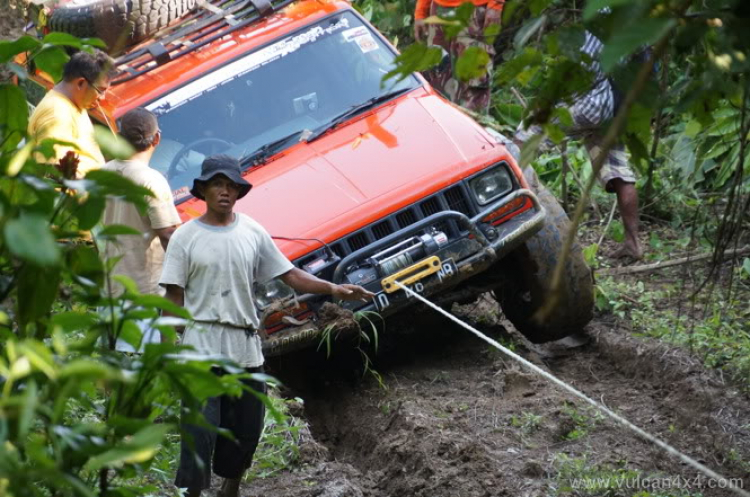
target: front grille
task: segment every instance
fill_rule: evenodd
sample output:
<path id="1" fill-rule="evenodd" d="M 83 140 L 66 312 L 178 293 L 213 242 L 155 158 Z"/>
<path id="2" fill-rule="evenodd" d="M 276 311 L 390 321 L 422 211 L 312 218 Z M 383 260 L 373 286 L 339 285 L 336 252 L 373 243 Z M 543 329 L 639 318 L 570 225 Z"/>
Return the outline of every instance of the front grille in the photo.
<path id="1" fill-rule="evenodd" d="M 421 210 L 425 217 L 426 217 L 441 211 L 442 209 L 438 198 L 431 198 L 426 200 L 419 204 Z"/>
<path id="2" fill-rule="evenodd" d="M 448 203 L 449 210 L 457 211 L 469 215 L 471 214 L 470 204 L 465 196 L 460 184 L 445 191 L 445 197 Z"/>
<path id="3" fill-rule="evenodd" d="M 477 213 L 474 208 L 467 189 L 463 183 L 459 183 L 420 201 L 402 210 L 390 215 L 370 226 L 357 231 L 331 244 L 331 248 L 338 256 L 343 258 L 351 253 L 410 225 L 419 220 L 439 212 L 447 210 L 457 211 L 471 217 Z M 452 238 L 461 234 L 455 221 L 442 222 L 436 228 L 447 233 Z"/>

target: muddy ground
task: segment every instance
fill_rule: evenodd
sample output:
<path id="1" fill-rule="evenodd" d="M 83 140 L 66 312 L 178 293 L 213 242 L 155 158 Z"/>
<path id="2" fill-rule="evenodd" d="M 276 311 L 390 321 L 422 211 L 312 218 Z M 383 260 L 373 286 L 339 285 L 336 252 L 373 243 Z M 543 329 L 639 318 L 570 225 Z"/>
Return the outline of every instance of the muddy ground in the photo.
<path id="1" fill-rule="evenodd" d="M 303 444 L 302 466 L 272 479 L 251 482 L 244 490 L 246 496 L 311 497 L 397 496 L 454 497 L 575 495 L 634 495 L 638 490 L 625 490 L 613 493 L 573 491 L 567 474 L 606 469 L 613 471 L 641 470 L 643 476 L 680 477 L 693 482 L 690 495 L 720 496 L 733 495 L 726 490 L 695 487 L 696 471 L 592 411 L 585 404 L 521 367 L 456 325 L 422 313 L 411 321 L 423 323 L 412 327 L 396 341 L 386 334 L 374 367 L 382 375 L 385 389 L 371 378 L 359 379 L 359 355 L 342 352 L 329 361 L 316 354 L 299 354 L 271 362 L 272 372 L 288 384 L 288 393 L 305 399 L 304 415 L 313 433 Z M 518 353 L 706 465 L 731 478 L 750 482 L 750 404 L 748 398 L 687 354 L 646 339 L 633 337 L 613 319 L 601 316 L 589 327 L 590 343 L 573 349 L 560 345 L 532 346 L 503 321 L 498 306 L 486 296 L 479 303 L 453 309 L 474 325 L 502 343 L 512 343 Z M 674 491 L 647 495 L 687 495 Z"/>

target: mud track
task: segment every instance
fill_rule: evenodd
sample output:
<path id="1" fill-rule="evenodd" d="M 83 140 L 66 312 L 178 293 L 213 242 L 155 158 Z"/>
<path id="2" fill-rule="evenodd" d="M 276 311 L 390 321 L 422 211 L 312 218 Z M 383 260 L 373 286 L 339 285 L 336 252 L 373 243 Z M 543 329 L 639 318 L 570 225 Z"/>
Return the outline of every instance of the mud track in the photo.
<path id="1" fill-rule="evenodd" d="M 342 353 L 327 361 L 318 354 L 290 355 L 270 364 L 272 371 L 290 386 L 290 395 L 302 396 L 313 436 L 303 443 L 303 467 L 275 478 L 251 483 L 244 489 L 245 495 L 306 496 L 467 496 L 605 495 L 571 490 L 566 472 L 576 467 L 642 471 L 642 476 L 681 477 L 695 485 L 695 471 L 604 418 L 541 378 L 532 375 L 465 331 L 440 318 L 431 321 L 392 341 L 386 336 L 375 366 L 383 377 L 387 391 L 371 379 L 360 380 L 359 355 Z M 750 450 L 750 404 L 749 399 L 686 354 L 630 335 L 607 322 L 597 321 L 590 327 L 591 343 L 577 348 L 532 346 L 500 324 L 496 307 L 486 300 L 458 311 L 495 339 L 514 343 L 520 354 L 688 454 L 730 478 L 741 478 L 748 489 Z M 726 490 L 706 488 L 689 487 L 690 495 L 720 496 L 733 494 Z M 606 495 L 635 495 L 637 490 L 621 490 Z"/>

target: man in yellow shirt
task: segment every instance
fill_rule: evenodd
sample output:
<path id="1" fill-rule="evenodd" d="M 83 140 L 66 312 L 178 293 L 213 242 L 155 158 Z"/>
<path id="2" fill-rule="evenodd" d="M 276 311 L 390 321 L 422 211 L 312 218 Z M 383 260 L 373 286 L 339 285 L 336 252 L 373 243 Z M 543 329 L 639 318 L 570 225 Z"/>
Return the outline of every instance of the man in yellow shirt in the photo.
<path id="1" fill-rule="evenodd" d="M 73 151 L 79 158 L 77 177 L 82 179 L 88 171 L 101 168 L 106 163 L 94 136 L 94 129 L 86 110 L 96 107 L 108 90 L 113 62 L 111 58 L 103 52 L 97 50 L 92 54 L 82 51 L 75 53 L 63 68 L 63 79 L 48 92 L 31 115 L 28 128 L 29 136 L 38 142 L 49 138 L 71 143 L 74 146 L 56 145 L 54 162 L 59 162 L 69 151 Z"/>

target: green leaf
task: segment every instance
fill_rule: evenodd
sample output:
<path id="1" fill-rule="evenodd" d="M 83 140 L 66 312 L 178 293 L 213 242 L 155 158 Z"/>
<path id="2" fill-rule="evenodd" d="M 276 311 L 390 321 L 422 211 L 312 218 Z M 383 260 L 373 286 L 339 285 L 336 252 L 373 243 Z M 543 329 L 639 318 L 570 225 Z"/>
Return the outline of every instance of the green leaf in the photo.
<path id="1" fill-rule="evenodd" d="M 119 338 L 127 343 L 137 350 L 141 343 L 143 336 L 141 329 L 135 321 L 128 319 L 122 323 L 122 327 Z"/>
<path id="2" fill-rule="evenodd" d="M 95 249 L 89 246 L 83 245 L 78 245 L 72 250 L 68 252 L 67 260 L 70 271 L 80 278 L 84 278 L 93 282 L 98 286 L 104 284 L 104 267 L 99 255 Z"/>
<path id="3" fill-rule="evenodd" d="M 494 45 L 497 35 L 499 35 L 501 28 L 500 24 L 495 23 L 487 27 L 484 31 L 484 35 L 486 43 L 490 45 Z"/>
<path id="4" fill-rule="evenodd" d="M 523 72 L 531 68 L 539 68 L 543 63 L 543 57 L 540 51 L 532 47 L 526 47 L 522 53 L 504 64 L 495 72 L 496 82 L 501 85 L 512 83 Z"/>
<path id="5" fill-rule="evenodd" d="M 95 138 L 101 149 L 104 155 L 112 157 L 116 159 L 128 159 L 133 155 L 134 151 L 133 147 L 124 139 L 110 130 L 102 126 L 97 125 L 95 128 Z"/>
<path id="6" fill-rule="evenodd" d="M 35 381 L 32 380 L 26 383 L 23 398 L 23 403 L 19 414 L 18 425 L 18 437 L 22 440 L 26 437 L 32 425 L 36 409 L 39 402 L 38 389 Z"/>
<path id="7" fill-rule="evenodd" d="M 75 213 L 78 220 L 78 228 L 81 230 L 86 231 L 90 230 L 98 223 L 102 216 L 106 205 L 106 201 L 105 197 L 96 195 L 91 195 L 76 209 Z"/>
<path id="8" fill-rule="evenodd" d="M 5 128 L 5 133 L 17 131 L 25 135 L 28 124 L 28 107 L 26 104 L 25 95 L 22 89 L 17 86 L 9 84 L 0 84 L 0 129 Z"/>
<path id="9" fill-rule="evenodd" d="M 521 151 L 521 156 L 519 166 L 522 168 L 526 166 L 532 162 L 537 155 L 538 148 L 544 139 L 545 138 L 544 134 L 539 134 L 533 136 L 523 144 Z"/>
<path id="10" fill-rule="evenodd" d="M 529 0 L 529 6 L 532 16 L 535 17 L 539 16 L 554 0 Z"/>
<path id="11" fill-rule="evenodd" d="M 558 107 L 553 110 L 552 115 L 554 119 L 558 120 L 562 127 L 574 127 L 574 122 L 569 108 L 563 107 Z"/>
<path id="12" fill-rule="evenodd" d="M 53 45 L 70 46 L 81 49 L 83 45 L 80 39 L 70 34 L 65 33 L 61 32 L 53 32 L 48 34 L 43 38 L 42 42 L 46 45 Z"/>
<path id="13" fill-rule="evenodd" d="M 17 55 L 24 52 L 32 51 L 38 48 L 42 44 L 36 38 L 26 35 L 25 35 L 12 42 L 8 41 L 0 41 L 0 64 L 6 63 L 13 59 Z"/>
<path id="14" fill-rule="evenodd" d="M 540 31 L 546 23 L 547 18 L 546 14 L 542 16 L 530 19 L 519 29 L 514 38 L 514 47 L 518 50 L 524 47 L 532 37 Z"/>
<path id="15" fill-rule="evenodd" d="M 585 21 L 590 20 L 598 14 L 600 10 L 606 7 L 615 7 L 628 4 L 632 2 L 632 0 L 588 0 L 584 9 L 583 13 L 583 17 Z"/>
<path id="16" fill-rule="evenodd" d="M 11 61 L 6 64 L 7 69 L 11 71 L 19 80 L 25 80 L 29 78 L 28 73 L 25 67 L 17 63 Z"/>
<path id="17" fill-rule="evenodd" d="M 487 68 L 490 61 L 488 53 L 482 48 L 473 46 L 466 49 L 456 61 L 455 68 L 455 72 L 458 79 L 462 81 L 467 81 L 484 76 L 487 72 Z"/>
<path id="18" fill-rule="evenodd" d="M 564 131 L 556 124 L 552 123 L 548 123 L 543 126 L 544 131 L 553 142 L 557 144 L 561 143 L 565 139 L 566 135 Z"/>
<path id="19" fill-rule="evenodd" d="M 603 69 L 608 73 L 624 58 L 630 55 L 640 47 L 654 44 L 671 30 L 676 24 L 675 20 L 671 19 L 652 19 L 640 20 L 627 28 L 616 31 L 610 40 L 607 41 L 601 55 L 601 61 Z"/>
<path id="20" fill-rule="evenodd" d="M 742 277 L 743 279 L 750 278 L 750 258 L 745 258 L 743 262 L 742 269 L 743 273 Z"/>
<path id="21" fill-rule="evenodd" d="M 112 225 L 107 225 L 97 233 L 97 237 L 115 237 L 121 235 L 142 235 L 142 232 L 136 229 L 126 225 L 118 224 L 114 224 Z"/>
<path id="22" fill-rule="evenodd" d="M 451 10 L 452 15 L 447 16 L 447 20 L 453 20 L 458 21 L 446 25 L 443 31 L 444 35 L 447 40 L 452 40 L 458 36 L 468 26 L 475 9 L 475 5 L 470 2 L 464 2 L 456 8 Z"/>
<path id="23" fill-rule="evenodd" d="M 622 243 L 625 239 L 625 235 L 624 226 L 621 221 L 618 220 L 613 222 L 610 226 L 610 235 L 613 240 L 618 243 Z"/>
<path id="24" fill-rule="evenodd" d="M 142 295 L 132 300 L 137 305 L 161 309 L 181 318 L 187 319 L 191 319 L 190 313 L 185 309 L 176 305 L 172 301 L 157 295 Z"/>
<path id="25" fill-rule="evenodd" d="M 42 266 L 55 265 L 59 260 L 59 249 L 51 232 L 47 219 L 37 214 L 22 213 L 20 217 L 7 222 L 4 229 L 5 242 L 12 253 L 23 260 Z"/>
<path id="26" fill-rule="evenodd" d="M 136 184 L 123 176 L 115 172 L 98 169 L 89 171 L 86 176 L 86 180 L 94 182 L 97 188 L 93 189 L 99 194 L 125 197 L 127 201 L 135 202 L 140 205 L 146 205 L 145 197 L 154 197 L 153 192 L 149 189 Z"/>
<path id="27" fill-rule="evenodd" d="M 684 133 L 687 137 L 693 138 L 697 136 L 702 130 L 702 126 L 700 122 L 696 120 L 692 120 L 687 123 Z"/>
<path id="28" fill-rule="evenodd" d="M 60 371 L 59 376 L 61 380 L 73 378 L 80 380 L 84 379 L 91 380 L 120 380 L 124 379 L 122 371 L 107 365 L 103 362 L 84 358 L 86 359 L 76 359 L 65 365 Z"/>
<path id="29" fill-rule="evenodd" d="M 51 379 L 57 378 L 58 372 L 54 357 L 50 349 L 40 342 L 35 340 L 25 340 L 21 345 L 20 350 L 23 356 L 27 358 L 32 365 L 38 370 L 42 372 Z"/>
<path id="30" fill-rule="evenodd" d="M 51 76 L 55 82 L 59 82 L 62 78 L 63 68 L 69 59 L 69 57 L 63 48 L 56 46 L 47 46 L 34 57 L 34 62 L 36 63 L 37 67 Z"/>
<path id="31" fill-rule="evenodd" d="M 579 61 L 581 57 L 581 48 L 585 41 L 585 32 L 582 28 L 572 27 L 564 28 L 558 31 L 557 35 L 560 52 L 565 56 L 574 61 Z"/>
<path id="32" fill-rule="evenodd" d="M 583 253 L 584 259 L 587 265 L 593 268 L 598 267 L 598 262 L 597 255 L 599 247 L 598 243 L 594 243 L 583 249 Z"/>
<path id="33" fill-rule="evenodd" d="M 123 317 L 124 319 L 135 320 L 151 320 L 157 318 L 159 314 L 157 309 L 150 308 L 148 309 L 135 309 L 127 311 Z"/>
<path id="34" fill-rule="evenodd" d="M 102 49 L 106 51 L 108 47 L 101 39 L 97 38 L 81 38 L 80 40 L 83 45 L 85 45 Z"/>
<path id="35" fill-rule="evenodd" d="M 153 424 L 141 430 L 137 433 L 123 446 L 111 449 L 91 459 L 86 463 L 85 468 L 92 472 L 104 467 L 118 467 L 128 463 L 135 463 L 148 461 L 153 457 L 159 445 L 164 439 L 167 433 L 172 429 L 172 425 L 166 424 Z"/>
<path id="36" fill-rule="evenodd" d="M 10 177 L 15 177 L 21 170 L 30 156 L 34 146 L 34 142 L 29 142 L 15 154 L 8 163 L 8 166 L 6 170 L 6 174 Z"/>
<path id="37" fill-rule="evenodd" d="M 41 267 L 30 264 L 25 264 L 20 271 L 18 282 L 18 310 L 21 327 L 47 314 L 50 310 L 54 301 L 58 294 L 58 290 L 61 278 L 60 269 L 52 266 Z"/>
<path id="38" fill-rule="evenodd" d="M 419 72 L 427 70 L 438 65 L 442 59 L 442 50 L 438 47 L 431 46 L 421 43 L 416 43 L 409 46 L 400 54 L 395 59 L 396 68 L 392 70 L 383 77 L 383 82 L 398 76 L 397 81 L 403 80 L 414 72 Z"/>
<path id="39" fill-rule="evenodd" d="M 129 319 L 122 323 L 122 327 L 119 338 L 137 350 L 140 345 L 143 338 L 143 333 L 136 323 L 136 322 Z"/>
<path id="40" fill-rule="evenodd" d="M 124 275 L 116 275 L 111 278 L 123 286 L 127 292 L 133 295 L 140 295 L 140 292 L 136 283 L 130 278 Z"/>
<path id="41" fill-rule="evenodd" d="M 50 322 L 53 326 L 59 326 L 66 332 L 82 330 L 87 329 L 97 322 L 97 318 L 94 314 L 71 311 L 56 314 L 51 317 Z"/>
<path id="42" fill-rule="evenodd" d="M 516 128 L 523 118 L 524 107 L 519 104 L 500 104 L 495 107 L 503 123 Z"/>

